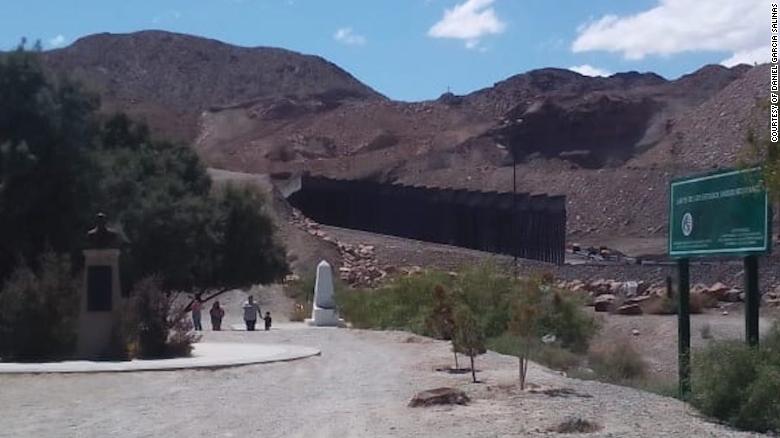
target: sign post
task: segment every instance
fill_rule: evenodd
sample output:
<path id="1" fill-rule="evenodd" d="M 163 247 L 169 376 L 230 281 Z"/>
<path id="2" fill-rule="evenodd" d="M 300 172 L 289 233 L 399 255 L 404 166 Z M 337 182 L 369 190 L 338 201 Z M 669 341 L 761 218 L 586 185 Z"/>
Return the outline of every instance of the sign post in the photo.
<path id="1" fill-rule="evenodd" d="M 745 286 L 745 315 L 746 339 L 748 344 L 752 346 L 757 346 L 759 341 L 759 312 L 760 294 L 758 284 L 758 259 L 756 255 L 750 255 L 744 258 L 744 268 L 745 274 L 744 278 Z"/>
<path id="2" fill-rule="evenodd" d="M 745 322 L 747 343 L 754 346 L 758 344 L 758 322 L 760 298 L 758 284 L 758 255 L 769 252 L 771 244 L 771 218 L 768 199 L 760 168 L 730 170 L 680 179 L 671 182 L 670 189 L 669 234 L 669 255 L 678 259 L 678 349 L 680 394 L 685 399 L 690 391 L 690 323 L 689 300 L 690 288 L 689 259 L 695 257 L 739 256 L 744 258 L 745 276 Z"/>

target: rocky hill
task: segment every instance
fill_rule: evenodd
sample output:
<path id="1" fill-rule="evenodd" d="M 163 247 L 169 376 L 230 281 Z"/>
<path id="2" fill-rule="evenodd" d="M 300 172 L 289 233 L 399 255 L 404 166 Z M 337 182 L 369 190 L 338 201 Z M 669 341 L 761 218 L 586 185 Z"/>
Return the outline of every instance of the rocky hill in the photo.
<path id="1" fill-rule="evenodd" d="M 228 170 L 279 175 L 308 171 L 333 176 L 485 190 L 506 190 L 511 187 L 511 150 L 518 159 L 521 190 L 568 195 L 569 233 L 575 239 L 632 238 L 663 238 L 666 185 L 672 176 L 735 163 L 744 147 L 745 132 L 764 123 L 758 104 L 767 94 L 768 66 L 707 66 L 673 81 L 651 73 L 625 72 L 606 77 L 587 77 L 571 71 L 551 68 L 528 71 L 462 97 L 448 93 L 435 100 L 413 103 L 390 101 L 336 66 L 320 58 L 272 48 L 244 48 L 192 36 L 153 31 L 122 35 L 101 34 L 82 38 L 69 47 L 43 53 L 44 64 L 52 73 L 73 75 L 101 95 L 104 112 L 123 110 L 148 121 L 157 132 L 170 138 L 190 140 L 210 166 Z"/>
<path id="2" fill-rule="evenodd" d="M 747 66 L 728 68 L 709 66 L 674 81 L 668 81 L 654 74 L 624 73 L 607 78 L 590 78 L 567 70 L 545 69 L 528 72 L 465 96 L 446 94 L 434 101 L 411 103 L 371 100 L 352 101 L 336 105 L 317 99 L 263 99 L 208 111 L 203 115 L 201 135 L 196 143 L 204 156 L 219 167 L 239 166 L 240 170 L 260 172 L 298 171 L 304 168 L 341 176 L 395 179 L 406 165 L 418 166 L 421 157 L 426 157 L 426 166 L 435 168 L 448 167 L 457 154 L 469 153 L 472 165 L 501 164 L 493 150 L 498 143 L 512 149 L 521 161 L 537 157 L 563 159 L 584 168 L 616 167 L 659 144 L 670 133 L 676 119 L 689 110 L 696 107 L 745 74 Z"/>
<path id="3" fill-rule="evenodd" d="M 319 57 L 301 54 L 282 49 L 261 47 L 251 48 L 233 46 L 214 40 L 160 31 L 144 31 L 130 34 L 96 34 L 81 38 L 66 48 L 44 52 L 44 65 L 53 72 L 72 76 L 100 94 L 105 111 L 124 111 L 144 119 L 159 133 L 172 138 L 191 141 L 197 136 L 199 117 L 204 110 L 254 99 L 317 96 L 326 101 L 353 99 L 384 100 L 382 96 L 335 65 Z"/>

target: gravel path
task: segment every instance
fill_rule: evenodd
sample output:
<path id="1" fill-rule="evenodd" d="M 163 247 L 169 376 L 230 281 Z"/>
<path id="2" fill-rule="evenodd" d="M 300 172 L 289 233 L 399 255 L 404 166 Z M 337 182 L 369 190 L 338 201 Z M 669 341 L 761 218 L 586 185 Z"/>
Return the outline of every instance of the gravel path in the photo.
<path id="1" fill-rule="evenodd" d="M 272 437 L 475 436 L 552 436 L 544 430 L 573 415 L 599 423 L 605 429 L 589 436 L 635 437 L 720 437 L 746 436 L 700 418 L 690 407 L 676 400 L 617 386 L 569 379 L 532 365 L 528 381 L 537 384 L 569 388 L 591 397 L 558 397 L 520 392 L 515 385 L 516 359 L 492 353 L 478 358 L 480 384 L 470 384 L 467 376 L 440 373 L 433 370 L 451 362 L 448 344 L 399 332 L 377 332 L 341 329 L 313 329 L 287 323 L 270 332 L 206 332 L 203 339 L 212 342 L 249 342 L 290 343 L 321 348 L 322 356 L 299 361 L 213 370 L 86 375 L 33 375 L 0 377 L 0 436 L 85 437 L 233 437 L 256 436 Z M 469 406 L 412 409 L 405 406 L 415 392 L 441 386 L 459 386 L 474 399 Z"/>

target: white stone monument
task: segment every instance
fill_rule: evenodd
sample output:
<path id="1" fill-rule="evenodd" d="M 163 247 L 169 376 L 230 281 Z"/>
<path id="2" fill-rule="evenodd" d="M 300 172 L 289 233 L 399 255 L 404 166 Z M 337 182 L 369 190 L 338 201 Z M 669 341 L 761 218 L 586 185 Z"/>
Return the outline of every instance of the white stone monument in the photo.
<path id="1" fill-rule="evenodd" d="M 332 274 L 332 270 L 330 264 L 323 260 L 317 266 L 316 278 L 314 292 L 314 301 L 312 309 L 312 318 L 305 321 L 310 325 L 324 327 L 340 327 L 344 325 L 343 320 L 339 319 L 336 309 L 334 297 L 334 288 Z"/>

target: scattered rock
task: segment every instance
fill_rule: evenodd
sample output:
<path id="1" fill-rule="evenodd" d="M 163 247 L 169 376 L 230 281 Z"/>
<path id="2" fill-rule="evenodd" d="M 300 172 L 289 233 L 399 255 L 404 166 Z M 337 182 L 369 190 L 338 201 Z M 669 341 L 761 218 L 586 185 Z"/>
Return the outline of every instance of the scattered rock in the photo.
<path id="1" fill-rule="evenodd" d="M 728 301 L 726 298 L 726 294 L 731 288 L 720 282 L 717 282 L 702 292 L 720 301 Z"/>
<path id="2" fill-rule="evenodd" d="M 532 384 L 528 384 L 525 391 L 532 394 L 543 394 L 552 397 L 562 397 L 566 398 L 571 397 L 592 398 L 592 395 L 584 393 L 580 393 L 571 388 L 561 387 L 554 387 Z"/>
<path id="3" fill-rule="evenodd" d="M 640 331 L 637 329 L 632 329 L 632 335 L 634 336 L 638 336 L 640 335 Z"/>
<path id="4" fill-rule="evenodd" d="M 443 387 L 424 391 L 417 393 L 411 400 L 408 405 L 410 407 L 426 407 L 436 405 L 466 405 L 470 400 L 468 396 L 461 390 L 447 387 Z"/>
<path id="5" fill-rule="evenodd" d="M 596 312 L 607 312 L 611 310 L 614 302 L 616 298 L 615 295 L 609 294 L 598 295 L 594 300 L 594 308 Z"/>
<path id="6" fill-rule="evenodd" d="M 738 302 L 743 301 L 743 295 L 742 291 L 736 288 L 732 288 L 725 292 L 722 297 L 722 301 L 731 302 Z"/>
<path id="7" fill-rule="evenodd" d="M 639 304 L 624 304 L 616 309 L 615 313 L 622 315 L 642 315 L 642 310 Z"/>

